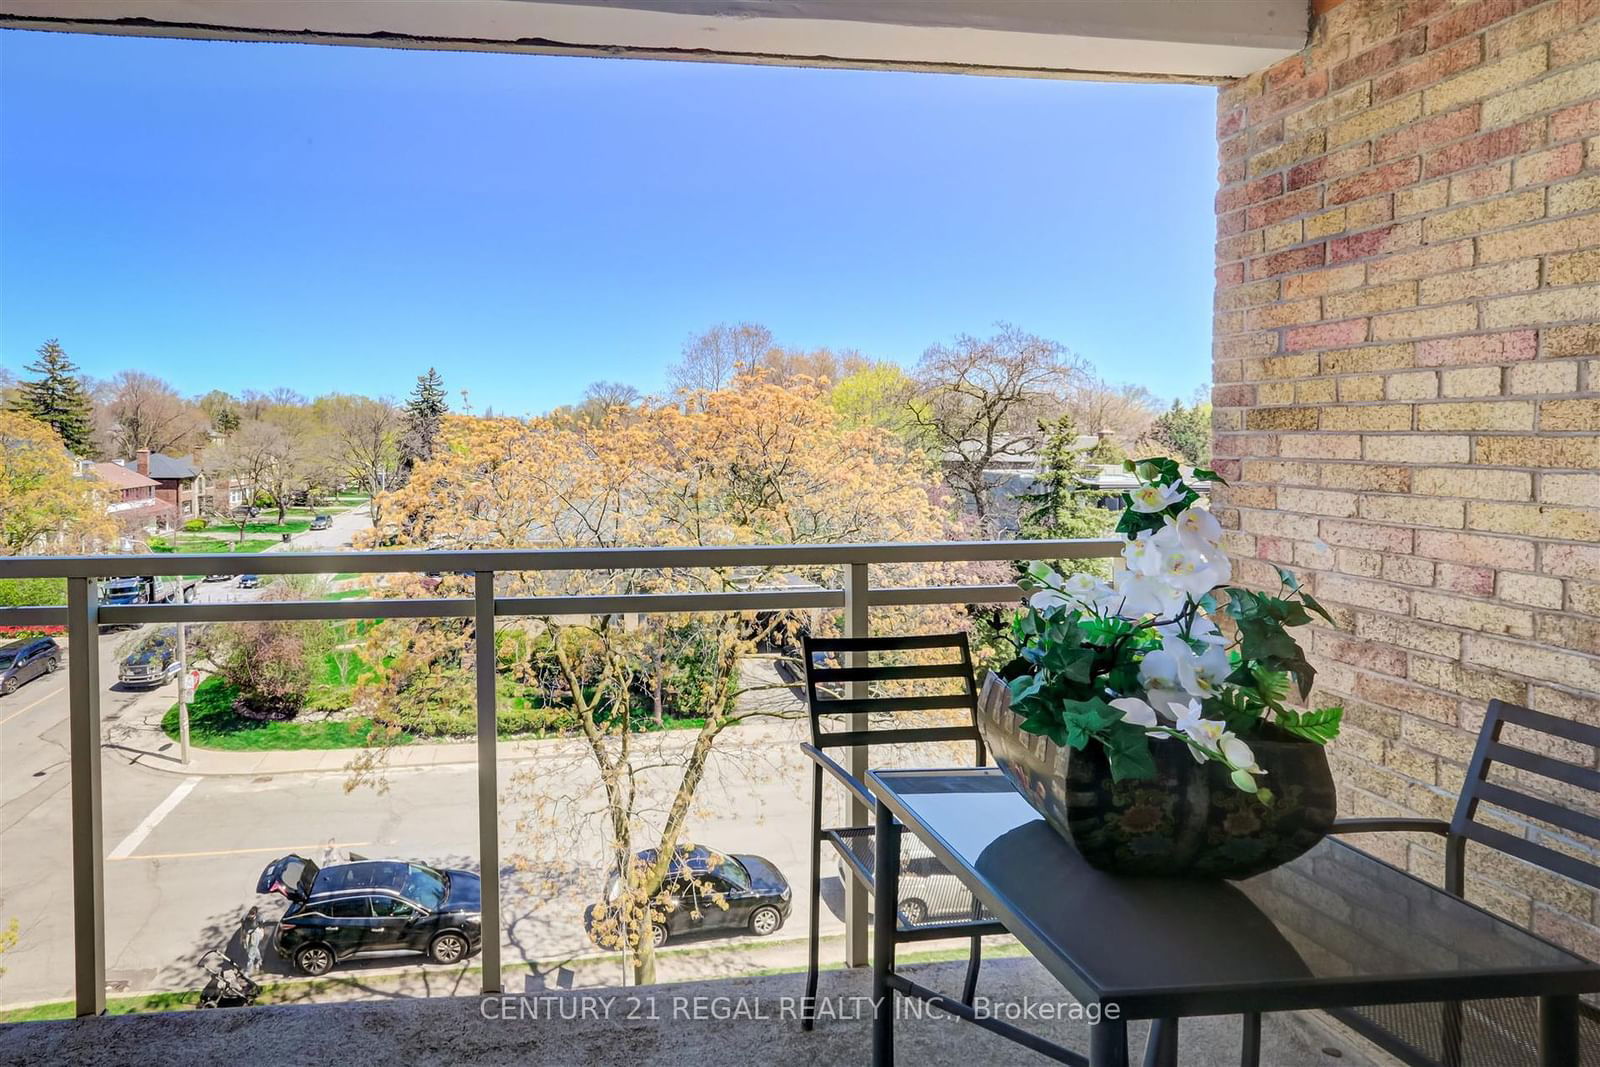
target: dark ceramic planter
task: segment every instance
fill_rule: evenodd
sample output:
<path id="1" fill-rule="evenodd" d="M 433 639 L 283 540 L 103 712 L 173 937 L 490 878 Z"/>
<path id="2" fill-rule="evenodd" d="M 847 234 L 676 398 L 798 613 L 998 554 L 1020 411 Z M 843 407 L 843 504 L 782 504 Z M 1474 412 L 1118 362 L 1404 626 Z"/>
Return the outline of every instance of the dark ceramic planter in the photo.
<path id="1" fill-rule="evenodd" d="M 1048 739 L 1022 731 L 1003 681 L 991 674 L 980 703 L 979 727 L 993 760 L 1056 830 L 1068 839 L 1093 867 L 1119 875 L 1245 879 L 1291 861 L 1315 846 L 1329 830 L 1336 815 L 1336 795 L 1324 748 L 1271 727 L 1248 743 L 1266 774 L 1261 780 L 1276 798 L 1270 806 L 1234 787 L 1225 768 L 1215 762 L 1197 763 L 1181 742 L 1156 740 L 1150 745 L 1158 769 L 1154 779 L 1113 783 L 1104 751 L 1097 744 L 1082 752 L 1061 749 Z"/>

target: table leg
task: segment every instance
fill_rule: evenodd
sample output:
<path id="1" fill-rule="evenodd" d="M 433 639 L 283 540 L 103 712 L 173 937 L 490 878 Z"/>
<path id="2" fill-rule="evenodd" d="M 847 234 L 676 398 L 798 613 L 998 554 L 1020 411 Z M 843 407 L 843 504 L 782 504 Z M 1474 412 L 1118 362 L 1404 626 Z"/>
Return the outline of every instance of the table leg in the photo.
<path id="1" fill-rule="evenodd" d="M 1165 1018 L 1154 1020 L 1147 1041 L 1143 1067 L 1177 1067 L 1177 1059 L 1179 1024 L 1178 1018 Z"/>
<path id="2" fill-rule="evenodd" d="M 1089 1067 L 1128 1067 L 1129 1061 L 1126 1027 L 1126 1022 L 1120 1018 L 1114 1020 L 1104 1018 L 1099 1022 L 1091 1025 L 1089 1031 Z"/>
<path id="3" fill-rule="evenodd" d="M 1261 1015 L 1257 1013 L 1249 1013 L 1243 1016 L 1243 1033 L 1240 1062 L 1242 1067 L 1259 1067 L 1260 1061 L 1261 1026 Z"/>
<path id="4" fill-rule="evenodd" d="M 892 1067 L 894 1061 L 893 1030 L 895 1007 L 894 993 L 887 983 L 894 964 L 900 845 L 899 830 L 888 807 L 880 800 L 875 805 L 872 982 L 872 1001 L 874 1008 L 872 1064 L 876 1067 Z"/>
<path id="5" fill-rule="evenodd" d="M 1539 1062 L 1542 1067 L 1571 1067 L 1579 1062 L 1579 1009 L 1577 996 L 1546 996 L 1540 998 L 1539 1019 Z"/>

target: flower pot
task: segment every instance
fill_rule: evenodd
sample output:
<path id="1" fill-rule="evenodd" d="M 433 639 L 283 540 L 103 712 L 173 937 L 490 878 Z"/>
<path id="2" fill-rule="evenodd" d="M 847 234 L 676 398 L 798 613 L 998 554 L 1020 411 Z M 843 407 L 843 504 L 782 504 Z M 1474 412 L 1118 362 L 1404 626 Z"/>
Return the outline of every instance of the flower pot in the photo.
<path id="1" fill-rule="evenodd" d="M 1234 786 L 1225 767 L 1214 762 L 1196 763 L 1187 746 L 1172 740 L 1151 740 L 1157 771 L 1152 779 L 1113 782 L 1105 752 L 1097 743 L 1081 751 L 1062 749 L 1044 737 L 1021 731 L 1021 718 L 1011 711 L 1009 692 L 997 676 L 989 676 L 980 706 L 979 727 L 993 760 L 1056 831 L 1064 835 L 1094 868 L 1119 875 L 1244 879 L 1290 862 L 1320 842 L 1336 815 L 1336 794 L 1324 748 L 1268 725 L 1248 741 L 1274 798 L 1270 805 Z"/>

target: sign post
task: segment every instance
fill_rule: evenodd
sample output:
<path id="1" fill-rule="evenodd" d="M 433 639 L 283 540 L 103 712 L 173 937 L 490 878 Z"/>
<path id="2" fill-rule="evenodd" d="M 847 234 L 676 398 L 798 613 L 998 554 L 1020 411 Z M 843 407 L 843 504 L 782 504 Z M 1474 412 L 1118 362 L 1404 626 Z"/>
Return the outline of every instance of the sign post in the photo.
<path id="1" fill-rule="evenodd" d="M 199 671 L 190 671 L 188 667 L 185 626 L 183 623 L 177 623 L 178 656 L 180 669 L 179 715 L 180 737 L 180 752 L 182 764 L 188 765 L 190 761 L 190 728 L 188 704 L 198 682 Z"/>

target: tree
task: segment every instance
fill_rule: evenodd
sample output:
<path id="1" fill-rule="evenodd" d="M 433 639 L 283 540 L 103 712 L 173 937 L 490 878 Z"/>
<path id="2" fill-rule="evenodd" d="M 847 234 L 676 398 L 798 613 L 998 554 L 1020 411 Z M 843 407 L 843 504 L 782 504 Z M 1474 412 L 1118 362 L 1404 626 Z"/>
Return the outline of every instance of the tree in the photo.
<path id="1" fill-rule="evenodd" d="M 381 521 L 382 494 L 398 485 L 401 467 L 400 441 L 402 426 L 400 413 L 390 400 L 335 394 L 317 399 L 313 408 L 323 428 L 323 450 L 334 467 L 369 496 L 368 509 L 375 526 Z"/>
<path id="2" fill-rule="evenodd" d="M 583 402 L 576 413 L 594 422 L 601 422 L 613 409 L 630 407 L 643 398 L 638 389 L 625 383 L 601 380 L 591 383 L 585 390 Z"/>
<path id="3" fill-rule="evenodd" d="M 1193 406 L 1185 406 L 1181 400 L 1174 400 L 1171 408 L 1154 419 L 1149 432 L 1149 438 L 1172 458 L 1179 459 L 1192 466 L 1203 465 L 1210 460 L 1211 406 L 1207 400 L 1197 398 Z"/>
<path id="4" fill-rule="evenodd" d="M 913 424 L 942 463 L 946 482 L 967 498 L 983 532 L 991 532 L 989 473 L 999 459 L 1024 459 L 1035 455 L 1041 444 L 1039 426 L 1062 409 L 1071 390 L 1085 375 L 1084 365 L 1061 345 L 1002 323 L 991 338 L 960 335 L 951 346 L 935 345 L 926 350 L 915 372 L 917 392 L 908 410 Z"/>
<path id="5" fill-rule="evenodd" d="M 275 466 L 289 450 L 281 429 L 257 418 L 243 424 L 240 430 L 204 453 L 204 465 L 208 478 L 221 489 L 208 497 L 211 516 L 236 526 L 239 542 L 243 541 L 250 520 L 249 509 L 261 494 L 271 495 L 270 487 L 276 480 Z M 228 493 L 231 487 L 241 488 L 244 499 L 241 507 L 233 508 Z"/>
<path id="6" fill-rule="evenodd" d="M 152 375 L 136 371 L 122 371 L 111 381 L 105 409 L 108 424 L 103 428 L 109 439 L 110 451 L 120 458 L 131 458 L 141 449 L 175 455 L 187 453 L 194 444 L 203 442 L 210 421 L 200 409 L 185 402 L 168 383 Z"/>
<path id="7" fill-rule="evenodd" d="M 238 411 L 238 402 L 229 394 L 221 390 L 212 390 L 197 400 L 196 405 L 210 421 L 210 425 L 213 432 L 224 437 L 236 431 L 239 427 L 242 421 Z"/>
<path id="8" fill-rule="evenodd" d="M 683 347 L 680 360 L 668 369 L 668 378 L 673 389 L 680 392 L 711 391 L 723 389 L 732 383 L 742 370 L 753 370 L 774 344 L 771 330 L 756 323 L 742 322 L 734 325 L 719 324 L 689 339 Z"/>
<path id="9" fill-rule="evenodd" d="M 828 401 L 848 427 L 875 426 L 897 434 L 906 434 L 911 420 L 909 406 L 915 391 L 915 383 L 897 363 L 885 361 L 867 364 L 842 377 L 834 385 Z"/>
<path id="10" fill-rule="evenodd" d="M 52 427 L 23 413 L 0 411 L 0 550 L 9 555 L 39 552 L 94 552 L 117 533 L 115 525 L 106 512 L 106 494 L 98 479 L 77 477 L 73 461 Z"/>
<path id="11" fill-rule="evenodd" d="M 223 623 L 201 629 L 198 640 L 199 652 L 216 667 L 218 674 L 238 692 L 238 709 L 252 718 L 280 721 L 293 718 L 300 711 L 314 683 L 324 675 L 326 654 L 332 649 L 334 631 L 322 620 L 275 620 L 262 622 Z M 291 600 L 306 596 L 306 584 L 284 579 L 266 588 L 262 601 Z"/>
<path id="12" fill-rule="evenodd" d="M 402 472 L 409 472 L 416 464 L 433 458 L 443 417 L 449 410 L 442 378 L 431 366 L 425 375 L 419 375 L 416 386 L 405 404 L 401 442 Z"/>
<path id="13" fill-rule="evenodd" d="M 93 429 L 91 400 L 81 378 L 56 339 L 49 339 L 37 350 L 39 359 L 25 368 L 38 378 L 20 382 L 13 406 L 14 410 L 38 420 L 52 428 L 69 451 L 78 456 L 92 457 L 95 453 L 92 438 Z"/>
<path id="14" fill-rule="evenodd" d="M 882 430 L 846 428 L 815 388 L 736 380 L 731 388 L 704 393 L 691 411 L 672 404 L 641 404 L 597 423 L 449 418 L 444 429 L 451 446 L 439 449 L 393 497 L 382 535 L 387 543 L 501 548 L 724 545 L 930 539 L 949 529 L 932 499 L 923 468 Z M 751 650 L 793 621 L 775 613 L 674 615 L 635 626 L 613 616 L 544 618 L 523 626 L 502 624 L 496 654 L 502 668 L 543 688 L 546 703 L 568 710 L 594 776 L 593 786 L 561 798 L 562 816 L 528 837 L 527 847 L 571 855 L 577 850 L 553 831 L 598 822 L 621 892 L 611 901 L 617 921 L 602 934 L 633 953 L 636 981 L 653 981 L 654 957 L 648 932 L 663 903 L 657 894 L 675 846 L 688 840 L 697 791 L 718 738 L 730 727 L 776 710 L 747 700 L 739 663 Z M 359 706 L 397 737 L 419 709 L 413 686 L 429 691 L 463 667 L 463 642 L 472 635 L 459 620 L 392 620 L 375 629 L 366 662 L 382 665 L 360 694 Z M 769 568 L 604 571 L 505 574 L 499 596 L 749 590 L 778 579 Z M 902 565 L 881 567 L 883 581 L 923 585 L 958 572 L 993 578 L 993 569 Z M 940 606 L 883 625 L 952 626 L 960 610 Z M 653 732 L 657 691 L 672 714 L 696 719 L 695 728 Z M 798 577 L 837 586 L 836 567 L 800 567 Z M 653 864 L 635 860 L 642 846 L 656 849 Z"/>
<path id="15" fill-rule="evenodd" d="M 1075 381 L 1067 399 L 1066 409 L 1071 412 L 1078 429 L 1087 434 L 1112 435 L 1131 443 L 1144 439 L 1156 412 L 1155 397 L 1143 386 L 1131 385 L 1115 386 L 1096 376 L 1084 375 Z"/>

